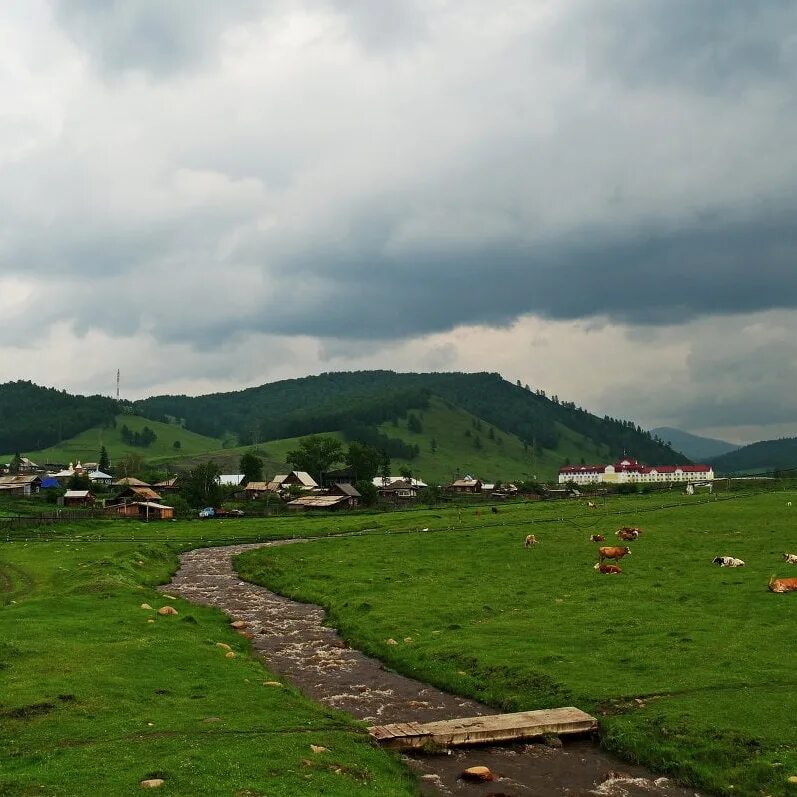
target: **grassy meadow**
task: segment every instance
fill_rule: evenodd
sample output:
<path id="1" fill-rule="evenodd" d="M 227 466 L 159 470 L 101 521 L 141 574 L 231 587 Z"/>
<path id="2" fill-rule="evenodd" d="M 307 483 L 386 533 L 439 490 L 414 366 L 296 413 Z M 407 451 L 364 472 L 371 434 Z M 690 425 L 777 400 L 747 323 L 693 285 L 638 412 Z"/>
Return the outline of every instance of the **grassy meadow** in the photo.
<path id="1" fill-rule="evenodd" d="M 413 795 L 416 786 L 395 758 L 371 746 L 362 728 L 340 713 L 324 709 L 290 688 L 264 684 L 274 678 L 249 653 L 249 642 L 231 631 L 222 613 L 161 596 L 153 587 L 168 580 L 177 563 L 175 551 L 162 543 L 88 543 L 66 536 L 60 542 L 0 543 L 0 796 L 11 797 L 34 795 L 139 795 L 141 779 L 164 778 L 163 795 L 266 795 L 284 797 L 313 793 L 336 795 Z M 162 616 L 139 607 L 145 602 L 156 608 L 168 603 L 178 609 L 178 616 Z M 237 655 L 229 660 L 218 643 L 228 644 Z M 313 754 L 310 744 L 328 747 L 328 753 Z"/>
<path id="2" fill-rule="evenodd" d="M 179 456 L 190 456 L 221 448 L 221 441 L 189 431 L 175 424 L 168 424 L 132 415 L 117 415 L 115 428 L 107 428 L 99 426 L 93 427 L 57 445 L 40 450 L 23 453 L 37 463 L 54 462 L 65 463 L 82 461 L 97 462 L 102 445 L 106 447 L 112 462 L 130 453 L 134 453 L 153 463 Z M 123 440 L 120 431 L 124 424 L 133 432 L 141 432 L 146 425 L 154 432 L 157 438 L 149 447 L 131 446 Z M 0 461 L 9 462 L 14 452 L 0 457 Z M 174 444 L 178 440 L 180 444 L 179 450 L 175 450 Z"/>
<path id="3" fill-rule="evenodd" d="M 469 510 L 460 523 L 439 512 L 438 529 L 449 521 L 450 531 L 428 534 L 380 534 L 251 552 L 237 558 L 240 574 L 295 598 L 321 604 L 350 643 L 403 672 L 509 711 L 575 704 L 599 715 L 606 747 L 686 783 L 721 794 L 778 795 L 797 792 L 786 778 L 797 774 L 797 594 L 773 595 L 765 589 L 770 575 L 797 575 L 781 558 L 782 551 L 797 551 L 797 518 L 786 505 L 796 494 L 780 492 L 710 501 L 678 497 L 662 509 L 663 496 L 617 498 L 591 513 L 580 503 L 528 505 L 494 516 Z M 628 524 L 645 529 L 618 577 L 595 573 L 596 547 L 587 537 Z M 714 556 L 728 554 L 747 561 L 743 569 L 720 569 L 711 563 Z M 525 551 L 521 543 L 533 531 L 541 544 Z M 392 647 L 386 639 L 412 640 Z"/>

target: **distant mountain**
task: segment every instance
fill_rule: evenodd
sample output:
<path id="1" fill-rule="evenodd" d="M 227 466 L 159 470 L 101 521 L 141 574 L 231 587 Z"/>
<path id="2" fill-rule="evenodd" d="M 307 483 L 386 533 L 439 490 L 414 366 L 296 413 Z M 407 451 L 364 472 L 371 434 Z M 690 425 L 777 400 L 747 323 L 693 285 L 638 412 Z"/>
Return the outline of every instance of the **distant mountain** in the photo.
<path id="1" fill-rule="evenodd" d="M 741 446 L 717 439 L 695 435 L 676 428 L 668 427 L 660 427 L 651 430 L 651 434 L 658 437 L 668 443 L 675 449 L 682 452 L 693 461 L 701 461 L 726 454 L 738 450 Z"/>
<path id="2" fill-rule="evenodd" d="M 757 442 L 727 454 L 711 459 L 710 463 L 718 474 L 731 474 L 750 473 L 791 469 L 797 469 L 797 438 L 781 438 L 783 439 Z"/>

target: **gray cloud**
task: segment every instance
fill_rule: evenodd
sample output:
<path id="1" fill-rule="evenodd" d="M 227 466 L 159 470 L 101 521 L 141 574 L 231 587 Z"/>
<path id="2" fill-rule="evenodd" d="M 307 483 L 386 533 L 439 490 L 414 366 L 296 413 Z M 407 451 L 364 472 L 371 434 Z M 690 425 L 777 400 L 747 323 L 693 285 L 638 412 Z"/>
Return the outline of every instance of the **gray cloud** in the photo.
<path id="1" fill-rule="evenodd" d="M 219 39 L 229 24 L 250 17 L 265 6 L 262 0 L 167 0 L 54 0 L 57 18 L 75 42 L 96 60 L 101 71 L 111 73 L 138 70 L 158 76 L 173 74 L 205 64 L 215 51 Z"/>
<path id="2" fill-rule="evenodd" d="M 561 34 L 579 39 L 598 64 L 630 85 L 659 87 L 674 84 L 700 92 L 735 91 L 759 87 L 770 82 L 792 82 L 797 64 L 797 43 L 784 31 L 793 31 L 797 23 L 797 4 L 792 0 L 769 0 L 763 4 L 741 0 L 619 0 L 612 3 L 579 3 L 561 22 Z"/>

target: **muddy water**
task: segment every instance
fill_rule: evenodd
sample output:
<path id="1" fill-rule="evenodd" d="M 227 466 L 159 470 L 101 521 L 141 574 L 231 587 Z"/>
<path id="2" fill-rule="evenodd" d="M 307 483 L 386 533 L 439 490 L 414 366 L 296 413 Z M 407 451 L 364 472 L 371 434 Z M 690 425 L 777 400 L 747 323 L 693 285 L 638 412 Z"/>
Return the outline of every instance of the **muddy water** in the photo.
<path id="1" fill-rule="evenodd" d="M 449 694 L 386 669 L 379 662 L 347 647 L 335 631 L 323 625 L 324 611 L 320 607 L 295 602 L 240 579 L 232 567 L 232 557 L 261 544 L 199 549 L 183 554 L 179 571 L 163 591 L 197 603 L 218 607 L 234 618 L 246 621 L 248 631 L 254 634 L 252 644 L 271 671 L 284 676 L 311 698 L 373 724 L 414 721 L 423 722 L 497 713 L 485 705 Z M 561 749 L 532 744 L 457 749 L 446 755 L 406 756 L 405 761 L 418 772 L 424 795 L 506 795 L 542 797 L 592 795 L 612 797 L 690 797 L 695 793 L 679 788 L 639 768 L 626 765 L 602 752 L 592 741 L 567 741 Z M 458 778 L 466 767 L 485 765 L 498 777 L 492 783 L 472 784 Z"/>

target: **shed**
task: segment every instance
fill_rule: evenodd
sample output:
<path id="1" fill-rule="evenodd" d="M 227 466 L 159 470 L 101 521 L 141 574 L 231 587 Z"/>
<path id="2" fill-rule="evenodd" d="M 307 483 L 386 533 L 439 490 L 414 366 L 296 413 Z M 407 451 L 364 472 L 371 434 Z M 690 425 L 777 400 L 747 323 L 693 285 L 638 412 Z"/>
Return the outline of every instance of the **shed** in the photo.
<path id="1" fill-rule="evenodd" d="M 303 496 L 287 503 L 287 507 L 296 510 L 318 510 L 333 511 L 341 509 L 350 508 L 350 498 L 343 495 L 310 495 L 308 496 Z"/>
<path id="2" fill-rule="evenodd" d="M 93 504 L 95 500 L 95 496 L 88 490 L 67 490 L 63 497 L 63 506 L 83 506 Z"/>
<path id="3" fill-rule="evenodd" d="M 166 520 L 173 519 L 174 511 L 173 507 L 155 502 L 147 501 L 134 503 L 138 510 L 138 514 L 141 519 L 148 520 Z"/>

